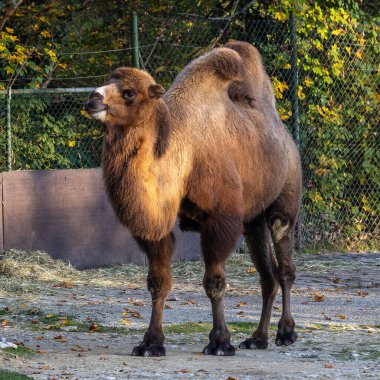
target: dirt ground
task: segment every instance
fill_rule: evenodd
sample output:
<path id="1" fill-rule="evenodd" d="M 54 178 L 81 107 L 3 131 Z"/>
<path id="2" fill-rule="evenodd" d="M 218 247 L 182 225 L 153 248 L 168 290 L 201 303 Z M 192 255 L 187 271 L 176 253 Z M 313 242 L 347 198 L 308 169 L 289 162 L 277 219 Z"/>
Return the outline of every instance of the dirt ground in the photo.
<path id="1" fill-rule="evenodd" d="M 330 254 L 296 256 L 297 272 L 298 276 L 292 293 L 292 309 L 299 337 L 294 346 L 278 347 L 274 344 L 275 329 L 281 313 L 281 298 L 279 293 L 273 309 L 270 342 L 267 350 L 237 350 L 235 357 L 214 357 L 200 354 L 206 344 L 211 320 L 211 309 L 202 287 L 202 266 L 201 262 L 174 264 L 174 288 L 168 300 L 164 315 L 166 330 L 166 357 L 156 358 L 130 356 L 133 346 L 139 343 L 149 321 L 150 309 L 149 295 L 145 288 L 146 268 L 119 268 L 117 272 L 106 269 L 79 274 L 72 268 L 61 272 L 61 276 L 43 280 L 31 270 L 26 274 L 19 274 L 18 285 L 12 294 L 9 282 L 15 272 L 4 270 L 2 275 L 8 282 L 0 283 L 0 320 L 2 324 L 1 336 L 8 342 L 16 343 L 19 347 L 0 350 L 1 368 L 25 374 L 35 379 L 170 379 L 174 378 L 225 379 L 380 379 L 380 253 L 362 254 Z M 258 277 L 246 255 L 235 253 L 227 266 L 228 287 L 225 299 L 226 317 L 236 346 L 252 332 L 259 319 L 261 300 Z"/>

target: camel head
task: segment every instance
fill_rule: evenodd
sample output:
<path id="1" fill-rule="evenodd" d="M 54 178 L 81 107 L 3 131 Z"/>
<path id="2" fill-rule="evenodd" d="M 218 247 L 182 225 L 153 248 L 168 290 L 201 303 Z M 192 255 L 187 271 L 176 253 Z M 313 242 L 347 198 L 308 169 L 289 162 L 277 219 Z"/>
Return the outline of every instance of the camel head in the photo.
<path id="1" fill-rule="evenodd" d="M 111 75 L 108 82 L 104 86 L 96 88 L 90 95 L 84 107 L 86 111 L 92 118 L 100 121 L 106 125 L 121 126 L 128 126 L 134 124 L 137 120 L 141 120 L 142 115 L 149 116 L 149 110 L 154 109 L 153 105 L 162 97 L 165 91 L 163 87 L 155 82 L 153 78 L 148 73 L 134 68 L 126 67 L 122 67 L 115 70 Z"/>

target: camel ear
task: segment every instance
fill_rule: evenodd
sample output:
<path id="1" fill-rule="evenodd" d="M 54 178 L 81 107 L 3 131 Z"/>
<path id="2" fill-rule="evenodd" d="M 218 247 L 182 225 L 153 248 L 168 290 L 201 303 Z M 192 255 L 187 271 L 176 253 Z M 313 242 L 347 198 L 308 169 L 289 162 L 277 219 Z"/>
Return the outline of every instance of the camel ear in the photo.
<path id="1" fill-rule="evenodd" d="M 165 90 L 161 85 L 157 84 L 154 84 L 149 86 L 148 90 L 150 98 L 158 99 L 162 97 L 164 95 L 165 91 Z"/>

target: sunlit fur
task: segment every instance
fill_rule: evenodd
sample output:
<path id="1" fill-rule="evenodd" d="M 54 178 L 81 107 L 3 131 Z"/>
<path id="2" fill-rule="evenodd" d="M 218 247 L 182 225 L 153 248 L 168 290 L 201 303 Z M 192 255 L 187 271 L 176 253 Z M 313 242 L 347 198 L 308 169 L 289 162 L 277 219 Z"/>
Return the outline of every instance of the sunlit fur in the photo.
<path id="1" fill-rule="evenodd" d="M 230 336 L 224 321 L 222 298 L 226 284 L 223 264 L 242 234 L 246 235 L 253 259 L 260 273 L 264 300 L 262 317 L 258 328 L 245 346 L 267 347 L 269 317 L 279 282 L 283 288 L 284 310 L 279 326 L 278 340 L 282 345 L 295 342 L 294 322 L 290 315 L 289 302 L 290 289 L 294 279 L 294 266 L 291 259 L 295 223 L 299 212 L 301 192 L 301 171 L 299 154 L 291 137 L 276 111 L 272 85 L 263 67 L 259 52 L 248 43 L 231 42 L 225 47 L 214 49 L 191 62 L 177 77 L 162 99 L 163 90 L 146 72 L 131 68 L 119 68 L 112 75 L 107 85 L 101 88 L 102 104 L 108 107 L 101 119 L 105 126 L 102 161 L 106 189 L 112 205 L 119 219 L 131 232 L 147 255 L 150 264 L 148 285 L 152 290 L 153 308 L 151 323 L 142 343 L 132 353 L 139 355 L 151 354 L 156 356 L 164 354 L 162 326 L 162 307 L 171 286 L 170 262 L 173 246 L 172 229 L 179 214 L 183 229 L 201 232 L 201 246 L 206 268 L 204 286 L 213 306 L 214 326 L 204 353 L 233 355 L 235 351 L 229 342 Z M 274 238 L 278 267 L 271 253 L 270 232 Z M 136 95 L 133 101 L 126 100 L 123 94 L 132 89 Z"/>

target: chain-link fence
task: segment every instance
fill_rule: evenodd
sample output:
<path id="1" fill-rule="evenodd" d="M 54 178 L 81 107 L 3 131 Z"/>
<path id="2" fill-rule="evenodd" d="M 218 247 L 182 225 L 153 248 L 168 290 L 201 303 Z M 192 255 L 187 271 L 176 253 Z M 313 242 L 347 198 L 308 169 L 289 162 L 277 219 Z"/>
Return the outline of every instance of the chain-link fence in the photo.
<path id="1" fill-rule="evenodd" d="M 316 36 L 291 22 L 279 19 L 246 17 L 243 13 L 238 19 L 210 19 L 199 17 L 154 18 L 148 15 L 141 15 L 142 24 L 151 26 L 148 31 L 140 31 L 139 66 L 150 72 L 157 81 L 167 87 L 186 64 L 210 48 L 231 39 L 248 41 L 260 49 L 267 70 L 273 81 L 279 113 L 298 143 L 302 158 L 304 173 L 304 194 L 301 220 L 299 224 L 298 241 L 302 248 L 331 247 L 364 250 L 379 249 L 380 235 L 380 147 L 379 124 L 379 43 L 367 43 L 365 30 L 351 33 L 337 27 Z M 85 117 L 81 107 L 90 89 L 77 89 L 33 91 L 13 90 L 11 100 L 5 91 L 0 94 L 0 125 L 2 129 L 0 164 L 2 171 L 11 166 L 12 170 L 95 167 L 100 165 L 102 128 Z M 125 49 L 115 66 L 130 64 L 129 50 Z M 106 75 L 87 80 L 86 85 L 95 87 L 107 79 Z"/>

